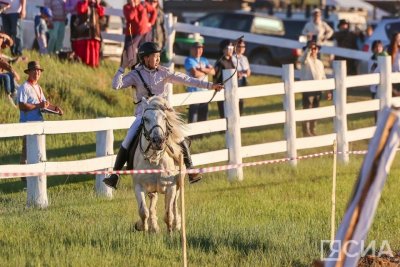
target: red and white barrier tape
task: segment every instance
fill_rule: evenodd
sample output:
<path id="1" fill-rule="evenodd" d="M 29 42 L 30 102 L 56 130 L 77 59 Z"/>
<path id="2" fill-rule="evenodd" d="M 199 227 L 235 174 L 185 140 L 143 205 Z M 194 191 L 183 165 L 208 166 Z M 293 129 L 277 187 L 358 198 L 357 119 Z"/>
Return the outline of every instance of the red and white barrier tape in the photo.
<path id="1" fill-rule="evenodd" d="M 148 169 L 146 170 L 125 170 L 111 171 L 105 170 L 94 171 L 78 172 L 26 172 L 20 173 L 14 172 L 0 173 L 1 176 L 6 177 L 18 177 L 33 176 L 46 175 L 50 176 L 69 175 L 102 175 L 115 173 L 116 174 L 146 174 L 161 173 L 170 171 L 171 170 L 155 169 Z M 295 158 L 285 158 L 245 163 L 217 166 L 194 169 L 189 169 L 184 172 L 187 173 L 209 173 L 232 169 L 238 168 L 270 164 L 282 163 L 290 161 L 296 159 L 298 160 L 314 158 L 333 154 L 333 151 L 328 151 L 314 154 L 299 156 Z M 361 155 L 368 153 L 365 149 L 364 151 L 349 151 L 345 153 L 347 154 Z M 336 153 L 341 155 L 341 152 Z"/>

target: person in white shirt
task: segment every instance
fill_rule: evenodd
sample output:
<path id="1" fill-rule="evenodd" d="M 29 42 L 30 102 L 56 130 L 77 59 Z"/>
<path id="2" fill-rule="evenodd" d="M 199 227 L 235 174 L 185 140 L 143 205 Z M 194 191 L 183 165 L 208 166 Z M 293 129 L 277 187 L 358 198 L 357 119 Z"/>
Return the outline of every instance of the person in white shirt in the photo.
<path id="1" fill-rule="evenodd" d="M 246 45 L 243 38 L 239 39 L 236 45 L 236 56 L 231 57 L 234 64 L 237 68 L 238 86 L 241 87 L 248 86 L 248 76 L 249 78 L 251 74 L 250 65 L 248 59 L 244 54 L 245 52 Z M 243 115 L 244 103 L 243 99 L 239 99 L 239 107 L 240 115 Z"/>
<path id="2" fill-rule="evenodd" d="M 319 80 L 326 79 L 324 68 L 322 61 L 318 59 L 318 54 L 320 46 L 315 43 L 317 42 L 309 41 L 306 47 L 304 47 L 305 51 L 299 60 L 302 66 L 301 71 L 301 80 Z M 304 92 L 302 95 L 302 99 L 303 109 L 317 108 L 319 105 L 321 97 L 321 91 L 313 91 L 311 92 Z M 316 120 L 309 121 L 303 121 L 303 136 L 315 136 Z M 332 96 L 330 91 L 327 98 L 330 100 Z"/>
<path id="3" fill-rule="evenodd" d="M 331 38 L 334 33 L 333 29 L 324 21 L 322 20 L 321 15 L 321 10 L 317 8 L 315 9 L 314 9 L 312 13 L 313 15 L 312 20 L 306 23 L 302 31 L 302 34 L 307 36 L 308 41 L 314 41 L 319 45 L 323 44 L 324 42 L 330 38 Z"/>

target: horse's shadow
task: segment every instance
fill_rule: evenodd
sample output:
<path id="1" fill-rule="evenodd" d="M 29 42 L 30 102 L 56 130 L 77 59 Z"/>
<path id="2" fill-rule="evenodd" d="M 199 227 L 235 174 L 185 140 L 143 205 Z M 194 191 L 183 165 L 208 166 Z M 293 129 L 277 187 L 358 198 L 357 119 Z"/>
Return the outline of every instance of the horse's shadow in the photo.
<path id="1" fill-rule="evenodd" d="M 212 253 L 218 250 L 221 246 L 221 245 L 225 246 L 230 247 L 235 250 L 239 248 L 243 256 L 251 255 L 251 253 L 257 250 L 262 251 L 262 255 L 272 251 L 283 251 L 283 248 L 279 247 L 271 242 L 270 240 L 253 240 L 252 242 L 246 241 L 245 243 L 239 235 L 234 238 L 225 238 L 219 239 L 218 244 L 211 240 L 210 237 L 204 236 L 190 236 L 187 238 L 189 247 L 198 249 L 205 252 Z M 307 264 L 298 259 L 291 262 L 291 266 L 296 267 L 303 267 L 310 266 L 310 264 Z"/>

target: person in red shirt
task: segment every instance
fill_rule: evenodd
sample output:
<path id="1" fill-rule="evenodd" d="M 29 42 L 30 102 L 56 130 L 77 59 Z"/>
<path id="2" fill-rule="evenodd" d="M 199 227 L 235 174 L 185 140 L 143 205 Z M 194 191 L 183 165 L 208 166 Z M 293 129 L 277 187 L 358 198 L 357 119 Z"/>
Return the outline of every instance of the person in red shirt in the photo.
<path id="1" fill-rule="evenodd" d="M 127 52 L 127 56 L 130 62 L 137 63 L 137 49 L 142 43 L 151 41 L 152 37 L 152 27 L 155 23 L 157 18 L 157 9 L 154 8 L 153 5 L 149 4 L 142 0 L 127 0 L 127 4 L 123 5 L 123 11 L 126 22 L 124 50 Z"/>

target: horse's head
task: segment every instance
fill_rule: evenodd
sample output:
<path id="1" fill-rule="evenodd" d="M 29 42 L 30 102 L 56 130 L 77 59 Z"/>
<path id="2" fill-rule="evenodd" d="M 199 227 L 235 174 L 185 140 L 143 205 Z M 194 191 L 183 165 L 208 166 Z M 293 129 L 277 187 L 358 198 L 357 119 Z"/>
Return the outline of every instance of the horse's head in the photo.
<path id="1" fill-rule="evenodd" d="M 154 150 L 165 150 L 166 144 L 170 130 L 168 121 L 167 116 L 163 108 L 157 105 L 153 105 L 146 101 L 143 113 L 142 120 L 143 132 L 145 137 L 150 144 L 150 148 Z"/>

